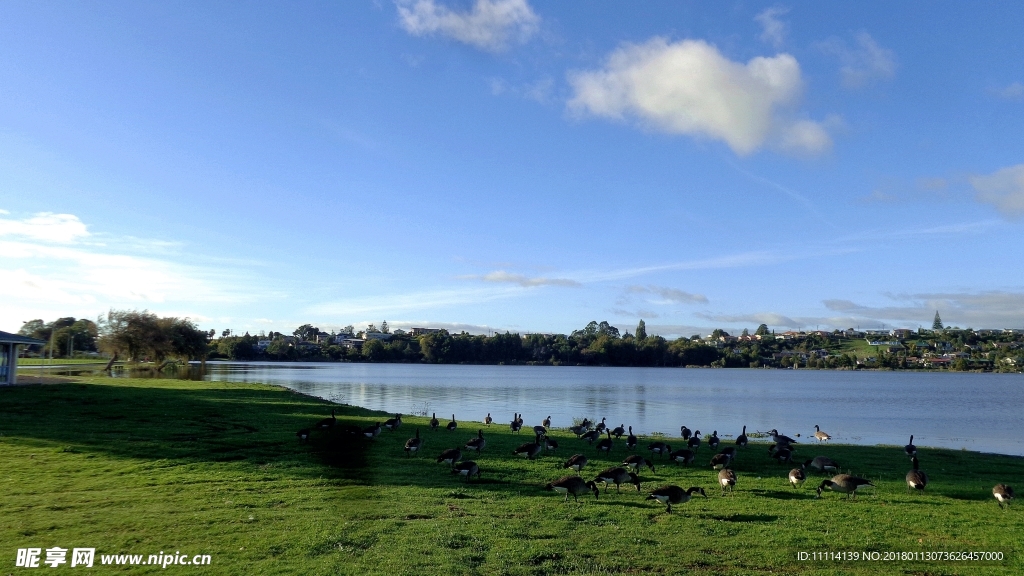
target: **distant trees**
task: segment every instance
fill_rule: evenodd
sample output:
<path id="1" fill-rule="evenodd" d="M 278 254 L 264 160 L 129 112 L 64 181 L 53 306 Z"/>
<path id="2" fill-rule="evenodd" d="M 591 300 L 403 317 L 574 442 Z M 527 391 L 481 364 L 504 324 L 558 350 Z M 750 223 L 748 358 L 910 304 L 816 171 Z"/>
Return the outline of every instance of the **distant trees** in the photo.
<path id="1" fill-rule="evenodd" d="M 944 327 L 938 311 L 936 311 L 933 322 L 932 327 L 933 330 L 943 330 Z"/>
<path id="2" fill-rule="evenodd" d="M 105 317 L 99 317 L 97 346 L 100 350 L 110 355 L 117 355 L 132 361 L 147 359 L 159 362 L 172 358 L 184 360 L 205 359 L 207 354 L 208 333 L 198 329 L 190 319 L 172 317 L 160 318 L 146 310 L 110 310 Z"/>
<path id="3" fill-rule="evenodd" d="M 643 340 L 647 337 L 645 321 L 641 318 L 636 329 L 635 337 L 639 340 Z"/>
<path id="4" fill-rule="evenodd" d="M 42 348 L 41 352 L 45 355 L 51 354 L 55 357 L 72 357 L 76 351 L 81 352 L 91 352 L 96 351 L 96 339 L 98 335 L 97 324 L 87 319 L 77 319 L 73 317 L 64 317 L 49 323 L 37 319 L 24 323 L 18 333 L 22 335 L 48 342 Z"/>
<path id="5" fill-rule="evenodd" d="M 755 335 L 760 336 L 764 336 L 770 334 L 769 328 L 766 324 L 762 323 L 758 327 L 755 332 Z"/>

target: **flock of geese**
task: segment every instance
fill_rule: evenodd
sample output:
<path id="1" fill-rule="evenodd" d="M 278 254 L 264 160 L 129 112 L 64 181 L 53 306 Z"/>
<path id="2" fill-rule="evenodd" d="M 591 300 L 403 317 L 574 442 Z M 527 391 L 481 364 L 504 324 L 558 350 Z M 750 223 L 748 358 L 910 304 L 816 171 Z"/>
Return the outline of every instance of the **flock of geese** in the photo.
<path id="1" fill-rule="evenodd" d="M 624 484 L 641 492 L 640 472 L 645 468 L 655 472 L 653 461 L 637 454 L 627 454 L 620 466 L 606 468 L 589 481 L 583 479 L 582 471 L 590 462 L 584 453 L 576 453 L 561 466 L 573 472 L 546 485 L 545 489 L 564 495 L 566 502 L 571 495 L 578 503 L 578 496 L 592 493 L 596 500 L 600 494 L 599 484 L 604 484 L 605 494 L 613 483 L 618 493 Z M 731 466 L 740 449 L 747 448 L 749 441 L 745 426 L 732 445 L 723 447 L 717 431 L 702 439 L 700 430 L 692 431 L 684 425 L 679 430 L 686 447 L 674 450 L 666 441 L 654 440 L 646 446 L 652 458 L 659 457 L 678 464 L 689 465 L 693 463 L 701 446 L 706 443 L 714 453 L 709 462 L 717 477 L 723 496 L 737 485 L 737 474 Z M 855 499 L 858 490 L 875 486 L 868 479 L 840 472 L 840 464 L 827 456 L 816 456 L 789 470 L 788 480 L 793 488 L 803 486 L 810 471 L 834 475 L 817 485 L 817 499 L 827 489 Z M 630 426 L 608 427 L 606 417 L 596 423 L 584 418 L 582 422 L 568 428 L 580 441 L 587 442 L 599 453 L 610 454 L 616 441 L 626 436 L 626 449 L 632 452 L 640 445 Z M 444 450 L 435 461 L 449 465 L 451 473 L 463 477 L 468 482 L 474 477 L 481 478 L 481 470 L 477 462 L 463 458 L 468 453 L 481 453 L 487 445 L 482 428 L 460 447 Z M 550 415 L 531 429 L 535 440 L 519 445 L 512 454 L 532 461 L 544 453 L 559 449 L 558 441 L 548 436 L 552 421 Z M 685 504 L 698 494 L 707 499 L 704 488 L 697 486 L 684 489 L 674 484 L 654 489 L 645 499 L 659 501 L 671 513 L 673 505 Z M 913 435 L 903 451 L 910 457 L 912 468 L 905 476 L 908 491 L 923 491 L 929 482 L 928 474 L 921 470 Z M 769 433 L 773 443 L 768 446 L 769 457 L 780 463 L 791 463 L 797 441 L 772 429 Z M 342 431 L 373 440 L 384 430 L 395 431 L 402 425 L 402 414 L 396 414 L 394 418 L 365 427 L 349 425 Z M 312 431 L 333 429 L 338 422 L 333 409 L 331 416 L 297 432 L 300 442 L 307 442 Z M 997 484 L 991 491 L 1001 509 L 1014 499 L 1014 489 L 1007 484 Z M 418 427 L 414 436 L 405 441 L 404 450 L 409 457 L 422 451 L 423 443 Z M 511 432 L 520 434 L 524 426 L 523 415 L 516 413 L 510 423 Z M 820 443 L 830 441 L 832 437 L 815 425 L 814 438 Z M 444 428 L 451 433 L 459 429 L 454 413 Z M 431 431 L 437 431 L 442 425 L 434 413 L 428 424 Z M 489 427 L 494 421 L 489 412 L 483 421 Z"/>

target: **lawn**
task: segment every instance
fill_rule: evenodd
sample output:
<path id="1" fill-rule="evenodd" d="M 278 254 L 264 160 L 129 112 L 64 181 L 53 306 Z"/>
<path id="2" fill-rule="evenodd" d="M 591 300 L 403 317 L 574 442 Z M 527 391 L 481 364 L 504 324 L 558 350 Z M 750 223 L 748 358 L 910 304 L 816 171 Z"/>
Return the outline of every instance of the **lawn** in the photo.
<path id="1" fill-rule="evenodd" d="M 925 493 L 908 494 L 903 478 L 911 465 L 900 447 L 820 446 L 798 445 L 798 459 L 826 454 L 878 486 L 852 500 L 828 491 L 818 500 L 813 489 L 823 477 L 811 474 L 806 486 L 793 490 L 784 478 L 791 467 L 768 459 L 765 443 L 742 448 L 734 466 L 739 479 L 734 494 L 721 495 L 706 445 L 698 452 L 698 466 L 681 467 L 653 457 L 657 472 L 641 472 L 643 494 L 630 487 L 568 501 L 542 487 L 566 473 L 561 464 L 577 451 L 591 458 L 584 477 L 623 461 L 624 440 L 605 456 L 567 431 L 553 433 L 562 447 L 531 462 L 512 455 L 513 447 L 532 440 L 532 434 L 513 435 L 508 427 L 460 420 L 456 432 L 428 430 L 426 418 L 406 417 L 398 432 L 383 431 L 375 441 L 352 439 L 342 429 L 349 424 L 364 426 L 392 416 L 330 403 L 273 386 L 146 379 L 69 378 L 67 383 L 0 388 L 0 557 L 14 575 L 17 548 L 96 547 L 96 572 L 162 572 L 160 566 L 100 566 L 100 554 L 211 554 L 211 566 L 169 566 L 169 572 L 225 574 L 674 574 L 684 572 L 706 574 L 1008 574 L 1024 572 L 1021 556 L 1024 511 L 999 509 L 990 491 L 1000 481 L 1022 488 L 1024 458 L 920 448 L 921 467 L 932 477 Z M 797 552 L 926 552 L 963 550 L 1003 552 L 1004 562 L 903 561 L 798 561 Z M 478 457 L 483 479 L 464 482 L 434 460 L 442 450 L 462 444 L 482 428 L 488 445 Z M 672 514 L 644 494 L 663 484 L 704 487 L 709 497 L 673 507 Z M 309 444 L 300 443 L 294 432 L 330 414 L 332 406 L 338 410 L 338 425 L 328 432 L 314 431 Z M 402 446 L 420 428 L 425 453 L 407 458 Z"/>

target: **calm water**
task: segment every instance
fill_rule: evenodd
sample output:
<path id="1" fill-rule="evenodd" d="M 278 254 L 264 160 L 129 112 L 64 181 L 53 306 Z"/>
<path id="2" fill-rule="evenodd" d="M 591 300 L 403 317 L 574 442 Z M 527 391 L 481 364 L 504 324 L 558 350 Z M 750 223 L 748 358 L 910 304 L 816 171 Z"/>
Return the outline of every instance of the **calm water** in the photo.
<path id="1" fill-rule="evenodd" d="M 817 423 L 839 443 L 905 445 L 913 433 L 916 445 L 1024 455 L 1024 376 L 1017 374 L 989 374 L 723 369 L 606 368 L 578 367 L 285 363 L 210 363 L 203 379 L 217 381 L 275 383 L 311 395 L 368 408 L 407 414 L 436 412 L 443 423 L 454 413 L 461 426 L 472 427 L 465 421 L 481 421 L 489 411 L 497 423 L 506 424 L 520 411 L 527 425 L 534 425 L 550 414 L 555 427 L 569 426 L 574 417 L 607 418 L 608 426 L 631 425 L 637 434 L 661 433 L 678 438 L 680 424 L 708 435 L 716 429 L 720 436 L 737 436 L 745 424 L 749 432 L 774 429 L 791 436 L 811 436 Z"/>

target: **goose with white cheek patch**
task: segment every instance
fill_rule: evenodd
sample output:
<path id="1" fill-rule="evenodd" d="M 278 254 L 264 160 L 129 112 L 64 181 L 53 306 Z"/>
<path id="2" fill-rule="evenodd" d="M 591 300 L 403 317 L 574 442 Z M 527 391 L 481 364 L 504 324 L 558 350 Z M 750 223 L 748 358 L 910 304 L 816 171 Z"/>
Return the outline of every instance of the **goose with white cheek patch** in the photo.
<path id="1" fill-rule="evenodd" d="M 866 479 L 846 474 L 840 474 L 835 476 L 830 480 L 824 480 L 817 489 L 817 496 L 819 499 L 824 488 L 827 488 L 833 491 L 846 494 L 848 499 L 855 498 L 857 490 L 875 486 L 871 482 Z"/>
<path id="2" fill-rule="evenodd" d="M 465 477 L 467 482 L 475 475 L 479 479 L 481 475 L 479 467 L 474 461 L 462 461 L 454 465 L 451 472 Z"/>
<path id="3" fill-rule="evenodd" d="M 694 494 L 699 494 L 707 498 L 707 496 L 702 487 L 692 487 L 685 490 L 678 486 L 670 485 L 655 490 L 646 498 L 649 500 L 656 500 L 667 506 L 666 512 L 671 512 L 673 504 L 682 504 L 690 501 Z"/>
<path id="4" fill-rule="evenodd" d="M 605 470 L 598 474 L 594 481 L 597 482 L 603 482 L 605 485 L 605 492 L 608 492 L 608 484 L 615 484 L 618 493 L 620 491 L 620 485 L 627 483 L 633 484 L 639 493 L 641 488 L 641 484 L 638 476 L 634 473 L 628 471 L 624 468 L 620 467 L 614 467 Z"/>
<path id="5" fill-rule="evenodd" d="M 486 445 L 486 441 L 482 434 L 482 430 L 478 430 L 478 436 L 467 441 L 464 446 L 466 449 L 478 452 L 479 453 L 484 449 Z"/>
<path id="6" fill-rule="evenodd" d="M 408 439 L 405 444 L 404 449 L 409 456 L 419 451 L 422 445 L 422 441 L 420 437 L 419 428 L 417 428 L 415 433 L 415 437 Z"/>
<path id="7" fill-rule="evenodd" d="M 575 502 L 578 502 L 578 496 L 589 491 L 594 494 L 596 500 L 600 492 L 597 484 L 593 481 L 586 481 L 578 476 L 567 476 L 546 485 L 544 489 L 554 491 L 565 495 L 564 501 L 567 502 L 569 495 L 573 496 Z"/>

